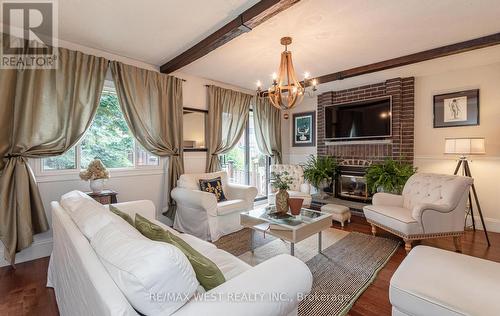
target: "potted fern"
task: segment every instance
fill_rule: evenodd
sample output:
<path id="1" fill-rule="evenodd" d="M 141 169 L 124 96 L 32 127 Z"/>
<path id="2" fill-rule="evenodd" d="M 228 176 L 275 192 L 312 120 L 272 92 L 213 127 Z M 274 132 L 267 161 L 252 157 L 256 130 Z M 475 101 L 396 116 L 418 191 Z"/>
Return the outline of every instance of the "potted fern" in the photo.
<path id="1" fill-rule="evenodd" d="M 336 160 L 332 157 L 328 156 L 320 156 L 316 157 L 311 155 L 308 160 L 303 166 L 304 172 L 304 178 L 312 185 L 321 193 L 322 191 L 320 187 L 326 183 L 326 184 L 333 189 L 333 181 L 337 174 L 338 165 Z"/>
<path id="2" fill-rule="evenodd" d="M 398 162 L 392 159 L 386 159 L 383 163 L 373 164 L 367 168 L 365 176 L 367 181 L 368 190 L 372 193 L 381 192 L 385 192 L 397 194 L 400 194 L 407 180 L 416 172 L 416 168 L 409 164 Z"/>

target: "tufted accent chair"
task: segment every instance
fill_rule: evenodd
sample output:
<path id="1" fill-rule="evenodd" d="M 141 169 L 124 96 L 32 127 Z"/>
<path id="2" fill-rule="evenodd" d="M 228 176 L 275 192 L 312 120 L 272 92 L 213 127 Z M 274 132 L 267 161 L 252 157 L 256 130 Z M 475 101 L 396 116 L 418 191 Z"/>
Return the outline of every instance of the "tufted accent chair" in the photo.
<path id="1" fill-rule="evenodd" d="M 300 198 L 304 198 L 303 205 L 305 207 L 310 207 L 312 199 L 310 192 L 311 188 L 310 184 L 306 183 L 304 178 L 304 174 L 302 166 L 298 165 L 286 164 L 275 164 L 271 166 L 271 172 L 281 173 L 285 171 L 294 179 L 288 191 L 290 197 Z M 275 204 L 275 194 L 277 190 L 270 185 L 268 200 L 270 205 Z"/>
<path id="2" fill-rule="evenodd" d="M 403 238 L 405 242 L 405 250 L 410 251 L 412 240 L 450 236 L 454 238 L 455 245 L 458 251 L 461 251 L 460 238 L 464 232 L 464 219 L 469 190 L 473 182 L 472 178 L 468 177 L 423 173 L 417 173 L 410 177 L 404 187 L 402 195 L 397 195 L 385 193 L 377 193 L 373 196 L 372 205 L 365 206 L 363 210 L 367 220 L 372 226 L 372 232 L 375 236 L 377 226 Z"/>
<path id="3" fill-rule="evenodd" d="M 224 170 L 218 172 L 198 174 L 182 174 L 177 182 L 177 187 L 172 190 L 171 195 L 173 199 L 177 202 L 177 210 L 174 222 L 174 228 L 179 231 L 191 234 L 201 239 L 215 241 L 223 236 L 237 231 L 243 228 L 240 224 L 240 213 L 252 209 L 255 198 L 257 194 L 257 188 L 249 186 L 229 183 L 227 174 Z M 211 193 L 200 191 L 199 179 L 212 179 L 217 177 L 221 177 L 223 190 L 227 200 L 218 202 L 215 195 Z"/>

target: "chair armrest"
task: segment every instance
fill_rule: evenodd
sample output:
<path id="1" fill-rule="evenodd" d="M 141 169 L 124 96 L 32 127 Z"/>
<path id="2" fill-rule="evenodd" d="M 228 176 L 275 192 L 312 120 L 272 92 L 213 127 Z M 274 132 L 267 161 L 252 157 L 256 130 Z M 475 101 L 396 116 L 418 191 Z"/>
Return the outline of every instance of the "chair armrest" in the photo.
<path id="1" fill-rule="evenodd" d="M 229 183 L 226 186 L 227 192 L 226 197 L 231 200 L 236 199 L 240 199 L 245 200 L 248 204 L 253 204 L 255 198 L 258 192 L 257 188 L 251 186 Z"/>
<path id="2" fill-rule="evenodd" d="M 311 185 L 308 183 L 304 183 L 300 184 L 300 192 L 307 194 L 310 194 L 311 189 Z"/>
<path id="3" fill-rule="evenodd" d="M 374 205 L 378 205 L 393 206 L 402 207 L 403 205 L 403 197 L 400 195 L 391 194 L 382 192 L 378 192 L 380 193 L 375 193 L 372 198 L 372 204 Z"/>
<path id="4" fill-rule="evenodd" d="M 136 212 L 143 216 L 149 219 L 156 219 L 156 210 L 155 206 L 153 202 L 149 200 L 135 200 L 137 201 L 124 202 L 113 204 L 113 206 L 117 207 L 119 210 L 124 212 L 131 216 L 134 220 Z"/>
<path id="5" fill-rule="evenodd" d="M 426 203 L 422 203 L 414 206 L 412 210 L 412 217 L 418 221 L 421 222 L 421 218 L 424 211 L 427 210 L 434 211 L 442 213 L 447 213 L 453 210 L 452 206 L 448 204 L 440 204 Z"/>
<path id="6" fill-rule="evenodd" d="M 201 209 L 206 211 L 209 215 L 213 216 L 217 216 L 217 199 L 215 195 L 211 193 L 183 188 L 176 187 L 171 191 L 171 195 L 174 200 L 181 206 L 185 206 L 192 209 Z"/>
<path id="7" fill-rule="evenodd" d="M 255 315 L 264 316 L 287 315 L 296 309 L 300 300 L 310 292 L 312 284 L 312 275 L 308 267 L 297 258 L 284 254 L 272 258 L 246 271 L 232 279 L 192 300 L 181 308 L 175 315 L 202 315 L 206 316 L 231 315 Z"/>

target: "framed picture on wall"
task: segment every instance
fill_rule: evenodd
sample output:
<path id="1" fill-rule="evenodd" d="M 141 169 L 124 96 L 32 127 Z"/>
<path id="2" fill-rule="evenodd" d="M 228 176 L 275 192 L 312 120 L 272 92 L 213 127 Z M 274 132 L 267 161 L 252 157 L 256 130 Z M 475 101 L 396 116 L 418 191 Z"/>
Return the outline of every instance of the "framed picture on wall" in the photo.
<path id="1" fill-rule="evenodd" d="M 308 147 L 315 146 L 316 139 L 316 114 L 315 110 L 310 112 L 296 113 L 293 114 L 293 138 L 292 147 Z"/>
<path id="2" fill-rule="evenodd" d="M 470 90 L 452 93 L 443 94 L 434 96 L 434 118 L 433 127 L 436 128 L 462 126 L 468 126 L 479 125 L 479 89 L 473 89 L 475 90 Z"/>

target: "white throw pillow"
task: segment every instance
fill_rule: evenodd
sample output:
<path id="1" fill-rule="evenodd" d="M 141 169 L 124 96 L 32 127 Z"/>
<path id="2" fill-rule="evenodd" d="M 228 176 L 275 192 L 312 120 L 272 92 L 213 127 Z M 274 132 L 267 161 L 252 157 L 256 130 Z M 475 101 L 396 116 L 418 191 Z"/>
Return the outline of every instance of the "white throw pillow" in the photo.
<path id="1" fill-rule="evenodd" d="M 104 206 L 93 199 L 83 192 L 75 190 L 64 194 L 61 198 L 60 204 L 64 208 L 83 234 L 90 240 L 100 229 L 110 223 L 112 219 L 110 212 L 105 209 Z"/>
<path id="2" fill-rule="evenodd" d="M 192 266 L 184 254 L 177 248 L 169 244 L 131 236 L 117 228 L 113 222 L 100 230 L 91 241 L 91 245 L 112 278 L 134 308 L 141 313 L 147 315 L 170 315 L 186 303 L 196 291 L 199 284 Z"/>

